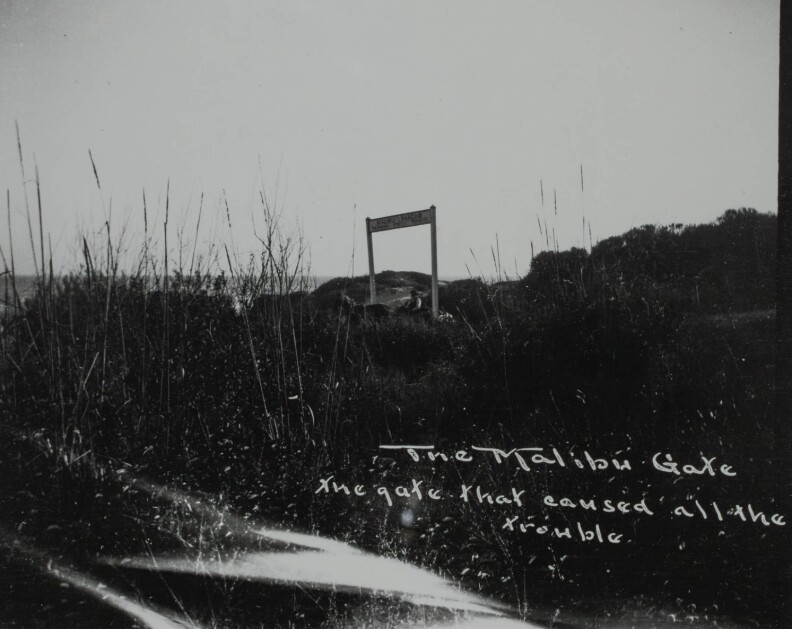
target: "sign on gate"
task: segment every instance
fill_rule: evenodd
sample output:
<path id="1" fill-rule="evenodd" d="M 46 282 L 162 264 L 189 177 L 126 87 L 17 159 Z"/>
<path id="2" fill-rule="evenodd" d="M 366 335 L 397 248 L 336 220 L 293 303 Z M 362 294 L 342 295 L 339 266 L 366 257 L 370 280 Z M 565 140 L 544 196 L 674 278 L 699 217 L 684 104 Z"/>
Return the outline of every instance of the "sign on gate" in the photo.
<path id="1" fill-rule="evenodd" d="M 431 215 L 432 209 L 418 211 L 394 215 L 373 219 L 369 219 L 368 228 L 370 232 L 375 232 L 395 229 L 431 223 Z"/>

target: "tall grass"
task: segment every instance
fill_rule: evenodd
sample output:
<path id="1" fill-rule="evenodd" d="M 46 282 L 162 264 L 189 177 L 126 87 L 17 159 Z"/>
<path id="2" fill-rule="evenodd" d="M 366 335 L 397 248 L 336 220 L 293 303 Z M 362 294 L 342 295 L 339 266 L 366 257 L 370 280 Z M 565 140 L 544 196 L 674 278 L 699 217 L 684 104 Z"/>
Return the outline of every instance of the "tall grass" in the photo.
<path id="1" fill-rule="evenodd" d="M 114 241 L 108 212 L 103 228 L 105 243 L 89 243 L 89 237 L 81 237 L 81 262 L 75 270 L 56 276 L 44 248 L 45 223 L 37 168 L 35 180 L 38 204 L 38 248 L 33 235 L 20 139 L 18 144 L 35 276 L 34 295 L 24 299 L 17 289 L 14 243 L 9 241 L 9 258 L 2 249 L 4 288 L 2 378 L 7 401 L 3 410 L 29 426 L 47 428 L 56 460 L 69 468 L 90 470 L 94 455 L 130 456 L 153 445 L 159 455 L 184 448 L 197 433 L 211 448 L 213 431 L 236 428 L 261 441 L 286 438 L 310 439 L 314 415 L 304 399 L 302 377 L 303 329 L 315 316 L 303 304 L 309 270 L 303 238 L 283 230 L 280 214 L 260 195 L 265 231 L 259 237 L 261 253 L 241 262 L 226 248 L 225 266 L 217 256 L 196 260 L 196 247 L 203 207 L 201 203 L 191 255 L 183 256 L 185 241 L 183 231 L 178 232 L 178 256 L 174 266 L 169 246 L 170 190 L 166 193 L 161 256 L 156 256 L 144 190 L 143 197 L 144 235 L 138 259 L 122 269 L 120 255 L 125 246 L 123 233 Z M 97 165 L 89 154 L 97 189 L 103 194 Z M 6 193 L 9 235 L 12 216 L 11 195 Z"/>
<path id="2" fill-rule="evenodd" d="M 682 359 L 677 333 L 686 318 L 702 309 L 698 275 L 657 268 L 657 248 L 667 251 L 685 232 L 639 232 L 625 239 L 626 248 L 605 240 L 590 251 L 539 252 L 526 278 L 489 283 L 471 279 L 443 286 L 440 301 L 457 319 L 440 325 L 398 318 L 379 325 L 356 325 L 329 307 L 338 282 L 315 294 L 308 293 L 307 246 L 300 234 L 286 231 L 281 216 L 262 192 L 259 198 L 264 227 L 258 253 L 240 260 L 233 245 L 215 248 L 214 257 L 196 259 L 196 246 L 177 230 L 177 255 L 167 248 L 170 194 L 166 196 L 160 256 L 150 228 L 144 192 L 144 238 L 136 260 L 122 268 L 123 234 L 114 242 L 109 216 L 102 231 L 104 243 L 92 244 L 82 237 L 82 262 L 75 271 L 56 277 L 43 253 L 44 223 L 39 210 L 39 249 L 31 238 L 37 273 L 35 294 L 24 302 L 17 290 L 13 247 L 3 254 L 6 302 L 3 318 L 3 382 L 7 396 L 6 411 L 36 426 L 47 428 L 64 467 L 79 461 L 89 469 L 94 455 L 132 457 L 151 451 L 159 457 L 209 458 L 224 437 L 257 446 L 279 440 L 295 448 L 308 443 L 329 453 L 342 451 L 346 442 L 377 443 L 385 434 L 435 427 L 432 437 L 441 438 L 438 427 L 473 428 L 484 419 L 518 430 L 528 416 L 581 413 L 600 416 L 615 408 L 627 416 L 646 403 L 646 387 L 669 388 L 669 371 Z M 729 216 L 718 233 L 728 233 L 730 222 L 752 216 Z M 491 253 L 500 274 L 498 246 Z M 203 208 L 202 200 L 195 232 L 197 239 Z M 226 202 L 224 209 L 230 229 L 230 211 Z M 98 190 L 102 183 L 93 163 Z M 11 199 L 6 193 L 9 225 Z"/>

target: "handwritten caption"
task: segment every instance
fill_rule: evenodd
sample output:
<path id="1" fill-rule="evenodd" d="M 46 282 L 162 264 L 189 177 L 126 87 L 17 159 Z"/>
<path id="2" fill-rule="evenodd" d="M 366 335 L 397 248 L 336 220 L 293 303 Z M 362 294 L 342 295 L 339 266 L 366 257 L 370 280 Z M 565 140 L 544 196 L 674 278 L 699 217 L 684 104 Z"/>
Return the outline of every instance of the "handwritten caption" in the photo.
<path id="1" fill-rule="evenodd" d="M 758 504 L 754 501 L 716 500 L 701 497 L 683 486 L 684 496 L 677 495 L 676 483 L 684 479 L 708 479 L 714 483 L 739 483 L 739 475 L 734 466 L 717 456 L 702 455 L 686 460 L 675 457 L 672 453 L 659 451 L 641 461 L 629 459 L 622 451 L 607 457 L 584 450 L 578 454 L 573 450 L 565 453 L 554 447 L 519 447 L 507 449 L 477 446 L 445 452 L 436 451 L 433 445 L 393 445 L 380 445 L 380 453 L 399 458 L 403 463 L 428 466 L 432 473 L 433 482 L 417 476 L 390 483 L 381 482 L 369 483 L 350 482 L 332 475 L 319 479 L 314 494 L 333 495 L 399 509 L 411 522 L 413 512 L 428 504 L 451 502 L 470 508 L 491 509 L 502 533 L 538 535 L 587 543 L 619 545 L 630 541 L 623 528 L 606 521 L 590 521 L 601 514 L 617 516 L 631 523 L 637 518 L 708 522 L 722 526 L 741 523 L 769 529 L 786 526 L 786 517 L 774 509 L 772 503 Z M 671 497 L 650 495 L 645 491 L 635 490 L 636 496 L 607 497 L 600 495 L 562 495 L 556 492 L 538 491 L 536 485 L 521 480 L 563 469 L 587 474 L 614 473 L 627 478 L 641 470 L 660 481 L 670 481 Z M 436 468 L 446 463 L 459 467 L 487 465 L 509 469 L 509 485 L 501 485 L 496 482 L 448 482 L 442 473 L 438 482 Z M 552 524 L 552 514 L 563 515 L 564 524 Z"/>

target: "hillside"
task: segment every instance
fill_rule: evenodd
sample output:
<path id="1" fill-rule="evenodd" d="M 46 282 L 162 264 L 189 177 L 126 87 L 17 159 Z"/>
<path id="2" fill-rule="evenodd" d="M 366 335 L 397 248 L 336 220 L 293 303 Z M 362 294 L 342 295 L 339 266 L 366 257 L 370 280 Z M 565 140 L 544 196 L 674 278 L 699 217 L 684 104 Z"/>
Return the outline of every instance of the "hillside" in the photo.
<path id="1" fill-rule="evenodd" d="M 477 277 L 440 283 L 439 300 L 442 309 L 470 320 L 482 320 L 493 313 L 492 297 L 495 293 L 500 300 L 519 310 L 565 309 L 592 306 L 602 300 L 660 300 L 677 311 L 712 312 L 767 310 L 774 306 L 775 282 L 776 216 L 751 209 L 728 210 L 713 223 L 698 225 L 643 226 L 599 242 L 589 251 L 577 248 L 565 251 L 546 251 L 536 255 L 526 276 L 517 280 L 488 284 Z M 413 287 L 430 299 L 431 275 L 417 272 L 388 270 L 375 274 L 378 302 L 394 306 L 406 299 Z M 310 296 L 318 309 L 332 307 L 338 294 L 344 293 L 360 303 L 368 299 L 368 275 L 349 278 L 337 277 L 319 286 Z"/>

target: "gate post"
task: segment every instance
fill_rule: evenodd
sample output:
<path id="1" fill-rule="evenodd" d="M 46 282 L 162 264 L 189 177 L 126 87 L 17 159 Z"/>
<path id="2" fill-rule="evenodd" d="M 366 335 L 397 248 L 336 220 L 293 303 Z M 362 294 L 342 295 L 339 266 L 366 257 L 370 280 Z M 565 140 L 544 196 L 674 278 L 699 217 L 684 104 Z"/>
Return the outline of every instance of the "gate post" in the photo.
<path id="1" fill-rule="evenodd" d="M 370 227 L 371 218 L 366 218 L 367 245 L 368 253 L 369 277 L 369 304 L 376 304 L 376 289 L 374 265 L 372 234 Z"/>
<path id="2" fill-rule="evenodd" d="M 437 254 L 437 233 L 436 208 L 433 204 L 430 208 L 431 225 L 430 223 L 431 235 L 431 258 L 432 280 L 432 314 L 434 318 L 438 318 L 439 310 L 438 269 Z"/>

